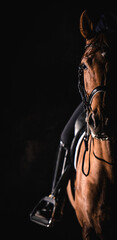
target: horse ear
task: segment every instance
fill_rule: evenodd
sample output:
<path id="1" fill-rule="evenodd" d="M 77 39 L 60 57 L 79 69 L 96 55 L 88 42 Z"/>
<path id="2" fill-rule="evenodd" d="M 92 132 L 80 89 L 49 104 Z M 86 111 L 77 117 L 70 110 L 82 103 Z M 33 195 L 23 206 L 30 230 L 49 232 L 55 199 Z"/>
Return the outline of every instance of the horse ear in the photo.
<path id="1" fill-rule="evenodd" d="M 93 37 L 93 32 L 94 34 L 93 29 L 93 23 L 89 17 L 86 10 L 85 9 L 81 15 L 80 20 L 80 30 L 81 34 L 84 38 L 89 40 L 90 39 Z"/>

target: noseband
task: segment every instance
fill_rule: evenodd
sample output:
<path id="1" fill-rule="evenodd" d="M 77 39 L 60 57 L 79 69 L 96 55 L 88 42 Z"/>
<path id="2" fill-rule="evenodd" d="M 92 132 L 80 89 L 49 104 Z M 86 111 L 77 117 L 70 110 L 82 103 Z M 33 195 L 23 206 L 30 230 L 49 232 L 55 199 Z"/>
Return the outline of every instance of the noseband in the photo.
<path id="1" fill-rule="evenodd" d="M 89 97 L 88 104 L 89 105 L 91 105 L 93 98 L 97 93 L 101 92 L 105 92 L 106 90 L 106 86 L 99 86 L 95 88 L 94 88 L 91 93 Z"/>

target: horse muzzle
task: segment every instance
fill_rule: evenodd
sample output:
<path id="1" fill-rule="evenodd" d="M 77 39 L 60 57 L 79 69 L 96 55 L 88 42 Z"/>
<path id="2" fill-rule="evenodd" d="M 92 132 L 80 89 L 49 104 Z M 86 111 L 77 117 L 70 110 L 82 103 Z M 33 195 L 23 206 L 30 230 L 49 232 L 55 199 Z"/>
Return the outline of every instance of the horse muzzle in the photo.
<path id="1" fill-rule="evenodd" d="M 98 114 L 98 112 L 91 111 L 86 119 L 86 123 L 87 122 L 92 135 L 93 136 L 99 138 L 107 138 L 108 134 L 107 135 L 108 130 L 107 132 L 108 126 L 108 118 L 103 116 L 102 114 Z"/>

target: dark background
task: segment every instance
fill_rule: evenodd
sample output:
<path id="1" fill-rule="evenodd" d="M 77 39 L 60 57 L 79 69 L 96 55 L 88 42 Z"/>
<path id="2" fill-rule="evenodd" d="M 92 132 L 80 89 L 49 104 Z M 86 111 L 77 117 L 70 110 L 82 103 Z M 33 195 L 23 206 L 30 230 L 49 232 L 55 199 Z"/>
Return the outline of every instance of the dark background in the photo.
<path id="1" fill-rule="evenodd" d="M 84 45 L 84 41 L 81 36 L 79 30 L 79 19 L 82 12 L 86 7 L 80 7 L 73 4 L 46 4 L 42 3 L 37 6 L 14 6 L 9 18 L 10 26 L 10 32 L 8 35 L 10 46 L 11 57 L 10 62 L 12 65 L 12 74 L 3 84 L 4 88 L 3 109 L 3 116 L 2 159 L 3 166 L 1 172 L 2 180 L 1 197 L 2 201 L 1 208 L 2 216 L 2 221 L 5 227 L 5 231 L 15 238 L 20 237 L 24 237 L 43 238 L 48 237 L 52 239 L 59 237 L 62 239 L 80 239 L 81 230 L 76 218 L 75 214 L 68 200 L 67 200 L 62 221 L 56 225 L 53 229 L 49 230 L 30 222 L 29 215 L 33 208 L 42 197 L 50 193 L 51 186 L 58 145 L 61 132 L 75 109 L 81 100 L 77 87 L 77 71 Z"/>

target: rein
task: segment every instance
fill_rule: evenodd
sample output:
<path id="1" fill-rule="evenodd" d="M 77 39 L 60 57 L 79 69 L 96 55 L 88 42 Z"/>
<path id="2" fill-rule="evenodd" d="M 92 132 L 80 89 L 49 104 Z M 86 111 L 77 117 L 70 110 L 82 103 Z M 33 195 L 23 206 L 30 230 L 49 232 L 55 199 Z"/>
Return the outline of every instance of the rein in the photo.
<path id="1" fill-rule="evenodd" d="M 94 138 L 91 136 L 89 147 L 89 161 L 88 169 L 87 174 L 84 169 L 85 159 L 86 153 L 88 150 L 85 148 L 83 156 L 82 165 L 82 170 L 83 174 L 87 177 L 89 175 L 90 171 L 90 160 L 91 148 L 91 144 L 93 141 L 93 147 L 94 145 Z M 116 163 L 114 162 L 111 163 L 102 158 L 98 157 L 95 153 L 93 149 L 93 155 L 96 159 L 105 163 L 112 166 L 113 165 Z"/>
<path id="2" fill-rule="evenodd" d="M 85 158 L 86 152 L 89 150 L 87 150 L 85 146 L 85 148 L 83 156 L 82 166 L 82 170 L 83 174 L 87 177 L 89 175 L 90 171 L 90 159 L 91 147 L 91 143 L 92 137 L 90 141 L 89 152 L 89 165 L 87 173 L 85 173 L 84 168 Z"/>

